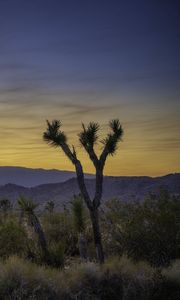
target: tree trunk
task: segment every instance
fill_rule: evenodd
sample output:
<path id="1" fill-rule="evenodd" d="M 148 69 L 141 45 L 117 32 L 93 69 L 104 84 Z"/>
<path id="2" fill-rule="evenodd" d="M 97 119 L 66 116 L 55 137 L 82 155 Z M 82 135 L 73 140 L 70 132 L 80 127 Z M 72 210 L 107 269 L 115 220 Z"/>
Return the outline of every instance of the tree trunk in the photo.
<path id="1" fill-rule="evenodd" d="M 30 220 L 31 224 L 33 227 L 35 232 L 38 236 L 39 247 L 40 245 L 42 252 L 42 253 L 45 259 L 48 260 L 49 258 L 49 251 L 48 251 L 46 239 L 40 223 L 38 219 L 35 215 L 31 215 Z"/>
<path id="2" fill-rule="evenodd" d="M 80 256 L 82 261 L 87 261 L 87 241 L 84 234 L 82 233 L 80 233 L 79 236 L 78 240 L 79 252 Z"/>
<path id="3" fill-rule="evenodd" d="M 104 256 L 102 244 L 101 239 L 101 235 L 99 225 L 99 221 L 98 208 L 100 204 L 101 194 L 102 196 L 102 190 L 103 174 L 102 169 L 98 170 L 98 174 L 96 176 L 96 192 L 94 200 L 92 202 L 91 200 L 88 193 L 84 180 L 84 175 L 83 171 L 82 166 L 79 160 L 76 160 L 75 164 L 77 177 L 79 188 L 86 204 L 89 210 L 93 229 L 94 240 L 95 244 L 96 250 L 97 259 L 100 264 L 104 263 Z"/>
<path id="4" fill-rule="evenodd" d="M 100 229 L 99 224 L 99 214 L 98 209 L 92 208 L 94 209 L 90 210 L 90 215 L 93 229 L 94 241 L 96 249 L 96 253 L 98 262 L 102 264 L 103 262 L 104 264 L 104 254 L 102 245 Z"/>

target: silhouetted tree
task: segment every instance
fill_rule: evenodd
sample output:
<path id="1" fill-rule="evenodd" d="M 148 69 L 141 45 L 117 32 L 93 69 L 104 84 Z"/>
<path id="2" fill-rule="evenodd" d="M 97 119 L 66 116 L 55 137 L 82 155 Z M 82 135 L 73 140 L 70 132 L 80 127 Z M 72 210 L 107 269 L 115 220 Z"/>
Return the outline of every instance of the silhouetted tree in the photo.
<path id="1" fill-rule="evenodd" d="M 4 219 L 6 218 L 9 212 L 12 208 L 12 205 L 9 199 L 3 198 L 5 199 L 1 199 L 0 202 L 0 210 L 2 213 L 4 217 Z"/>
<path id="2" fill-rule="evenodd" d="M 28 223 L 33 227 L 35 233 L 37 234 L 38 238 L 39 245 L 41 249 L 44 259 L 49 259 L 49 251 L 48 251 L 46 239 L 42 228 L 39 220 L 37 216 L 34 211 L 37 208 L 38 204 L 36 204 L 30 199 L 25 199 L 24 197 L 20 197 L 18 200 L 18 204 L 20 208 L 21 212 L 22 212 L 24 213 L 22 214 L 27 216 Z"/>
<path id="3" fill-rule="evenodd" d="M 73 145 L 72 150 L 67 142 L 67 137 L 65 133 L 61 129 L 61 122 L 58 120 L 53 120 L 51 123 L 47 120 L 47 129 L 45 133 L 44 131 L 43 137 L 46 142 L 52 146 L 61 148 L 65 154 L 70 160 L 75 167 L 79 188 L 86 204 L 89 210 L 92 223 L 95 244 L 96 248 L 97 258 L 100 263 L 104 263 L 104 256 L 101 239 L 101 235 L 99 225 L 99 214 L 98 209 L 100 205 L 102 196 L 103 172 L 107 157 L 116 153 L 118 143 L 121 139 L 123 134 L 123 130 L 119 120 L 116 119 L 109 122 L 109 126 L 111 130 L 111 132 L 107 134 L 106 138 L 101 141 L 103 148 L 99 158 L 95 152 L 94 147 L 98 139 L 98 132 L 100 127 L 98 123 L 90 122 L 86 128 L 84 124 L 82 124 L 82 130 L 79 134 L 79 140 L 81 144 L 85 150 L 88 154 L 90 159 L 94 165 L 96 172 L 96 181 L 95 194 L 93 199 L 91 199 L 85 184 L 83 168 L 81 163 L 77 156 L 77 154 Z"/>

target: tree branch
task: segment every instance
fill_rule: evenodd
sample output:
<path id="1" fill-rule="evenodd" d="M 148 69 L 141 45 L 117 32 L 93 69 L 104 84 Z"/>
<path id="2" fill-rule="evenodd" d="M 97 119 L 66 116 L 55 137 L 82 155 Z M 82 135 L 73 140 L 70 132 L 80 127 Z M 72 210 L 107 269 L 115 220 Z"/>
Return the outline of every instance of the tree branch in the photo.
<path id="1" fill-rule="evenodd" d="M 76 172 L 77 176 L 77 180 L 78 182 L 79 188 L 84 199 L 88 208 L 89 208 L 91 211 L 93 207 L 92 202 L 89 196 L 89 194 L 86 187 L 84 178 L 84 174 L 82 166 L 80 161 L 77 159 L 75 163 Z"/>
<path id="2" fill-rule="evenodd" d="M 117 149 L 118 143 L 121 139 L 123 135 L 123 129 L 120 123 L 119 119 L 114 119 L 109 122 L 109 126 L 111 130 L 111 134 L 110 132 L 105 139 L 101 142 L 104 144 L 104 148 L 100 156 L 100 159 L 99 159 L 102 166 L 103 168 L 104 166 L 108 155 L 114 155 Z"/>
<path id="3" fill-rule="evenodd" d="M 95 195 L 93 201 L 93 205 L 96 209 L 97 208 L 100 206 L 100 202 L 102 197 L 102 193 L 103 187 L 102 189 L 103 183 L 103 169 L 101 168 L 97 168 L 96 171 L 96 182 Z"/>
<path id="4" fill-rule="evenodd" d="M 81 144 L 84 148 L 88 154 L 96 169 L 98 167 L 99 163 L 98 157 L 97 156 L 94 150 L 94 145 L 96 142 L 98 138 L 98 137 L 97 133 L 99 129 L 99 125 L 98 123 L 90 122 L 86 129 L 85 124 L 82 124 L 82 130 L 79 134 L 79 140 Z"/>
<path id="5" fill-rule="evenodd" d="M 75 164 L 76 158 L 77 160 L 76 156 L 71 150 L 68 144 L 66 143 L 61 143 L 63 144 L 59 145 L 60 147 L 68 158 L 69 158 L 72 163 Z"/>
<path id="6" fill-rule="evenodd" d="M 77 178 L 79 188 L 84 199 L 89 209 L 92 209 L 92 203 L 88 192 L 85 184 L 84 175 L 83 169 L 81 163 L 77 158 L 77 156 L 74 147 L 73 148 L 73 152 L 71 151 L 69 147 L 66 143 L 63 143 L 59 146 L 61 147 L 63 151 L 66 155 L 71 161 L 75 167 Z"/>

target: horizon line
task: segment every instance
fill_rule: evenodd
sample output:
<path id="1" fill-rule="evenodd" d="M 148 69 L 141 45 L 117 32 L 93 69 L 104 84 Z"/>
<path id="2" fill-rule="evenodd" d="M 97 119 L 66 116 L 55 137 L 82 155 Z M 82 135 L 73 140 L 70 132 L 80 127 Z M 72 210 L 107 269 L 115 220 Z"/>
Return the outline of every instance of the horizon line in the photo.
<path id="1" fill-rule="evenodd" d="M 4 165 L 0 165 L 0 168 L 16 168 L 23 169 L 36 170 L 53 171 L 65 172 L 72 173 L 76 174 L 77 173 L 73 170 L 65 170 L 54 168 L 50 168 L 34 167 L 20 166 Z M 179 172 L 175 172 L 171 171 L 173 172 L 164 173 L 160 175 L 144 175 L 140 174 L 134 175 L 116 175 L 104 174 L 104 177 L 149 177 L 154 178 L 161 177 L 165 176 L 170 175 L 180 174 L 180 170 Z M 84 172 L 85 175 L 94 175 L 95 177 L 95 173 Z"/>

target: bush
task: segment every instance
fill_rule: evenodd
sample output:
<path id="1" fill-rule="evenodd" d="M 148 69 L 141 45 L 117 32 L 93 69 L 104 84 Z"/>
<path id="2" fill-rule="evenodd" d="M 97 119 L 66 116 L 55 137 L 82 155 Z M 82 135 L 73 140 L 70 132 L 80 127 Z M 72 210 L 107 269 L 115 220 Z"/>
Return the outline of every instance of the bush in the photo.
<path id="1" fill-rule="evenodd" d="M 42 220 L 42 224 L 48 244 L 51 246 L 51 244 L 59 243 L 59 242 L 64 245 L 64 251 L 66 255 L 74 255 L 78 253 L 77 242 L 77 235 L 75 231 L 73 226 L 73 222 L 70 214 L 65 212 L 63 213 L 55 213 L 47 214 L 43 215 Z"/>
<path id="2" fill-rule="evenodd" d="M 150 300 L 156 300 L 155 295 L 160 292 L 160 287 L 162 279 L 162 276 L 159 276 L 158 271 L 152 268 L 151 266 L 144 262 L 135 263 L 124 256 L 120 257 L 122 258 L 117 258 L 111 259 L 107 262 L 103 268 L 110 270 L 111 274 L 114 274 L 114 277 L 122 277 L 123 293 L 122 300 L 145 300 L 143 299 Z"/>
<path id="3" fill-rule="evenodd" d="M 178 197 L 171 197 L 168 193 L 162 190 L 158 195 L 151 194 L 143 203 L 124 203 L 114 200 L 107 204 L 108 210 L 106 214 L 105 235 L 105 244 L 108 253 L 112 250 L 115 254 L 123 255 L 121 253 L 125 253 L 136 261 L 141 260 L 146 260 L 151 264 L 155 266 L 165 266 L 170 264 L 171 260 L 178 259 L 180 256 L 180 222 L 179 218 L 180 212 L 180 202 Z"/>
<path id="4" fill-rule="evenodd" d="M 6 263 L 1 265 L 0 270 L 0 299 L 7 300 L 11 299 L 16 300 L 25 300 L 23 299 L 31 300 L 38 299 L 38 300 L 55 299 L 53 300 L 59 299 L 56 292 L 56 289 L 53 284 L 51 277 L 53 277 L 53 272 L 42 267 L 37 267 L 36 265 L 20 259 L 17 257 L 10 257 Z"/>
<path id="5" fill-rule="evenodd" d="M 64 245 L 60 242 L 56 242 L 58 243 L 52 243 L 49 248 L 50 260 L 51 267 L 52 266 L 58 268 L 62 268 L 64 265 Z"/>
<path id="6" fill-rule="evenodd" d="M 14 221 L 9 221 L 0 225 L 0 257 L 5 258 L 6 258 L 11 255 L 16 254 L 21 255 L 25 253 L 27 248 L 27 236 L 25 231 L 24 228 Z"/>
<path id="7" fill-rule="evenodd" d="M 43 300 L 73 300 L 78 299 L 85 300 L 90 299 L 95 300 L 155 300 L 175 300 L 179 299 L 180 291 L 180 286 L 179 281 L 174 280 L 171 276 L 176 268 L 174 266 L 170 269 L 164 269 L 162 274 L 145 263 L 141 263 L 135 264 L 128 259 L 124 257 L 120 259 L 116 258 L 109 260 L 103 267 L 93 263 L 78 264 L 64 271 L 50 268 L 41 267 L 29 262 L 23 260 L 17 257 L 11 257 L 4 263 L 0 263 L 0 299 L 7 300 L 11 299 L 16 300 L 30 300 L 34 299 Z"/>
<path id="8" fill-rule="evenodd" d="M 162 274 L 164 278 L 162 286 L 162 292 L 163 290 L 162 298 L 165 300 L 179 300 L 180 298 L 180 260 L 177 260 L 176 262 L 175 260 L 171 266 L 167 268 L 162 270 Z"/>

